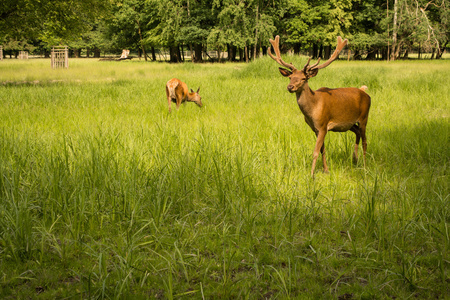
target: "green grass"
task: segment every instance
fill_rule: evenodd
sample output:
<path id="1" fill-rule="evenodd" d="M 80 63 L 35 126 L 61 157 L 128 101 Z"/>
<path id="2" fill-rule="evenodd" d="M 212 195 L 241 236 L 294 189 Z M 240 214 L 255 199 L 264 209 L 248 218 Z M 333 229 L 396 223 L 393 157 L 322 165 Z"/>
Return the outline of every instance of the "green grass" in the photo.
<path id="1" fill-rule="evenodd" d="M 450 61 L 376 62 L 336 62 L 309 81 L 312 88 L 368 85 L 372 103 L 367 131 L 368 145 L 367 166 L 352 164 L 354 133 L 328 133 L 326 143 L 330 174 L 323 174 L 320 162 L 313 181 L 310 172 L 315 136 L 306 124 L 293 96 L 286 91 L 287 80 L 279 75 L 276 63 L 266 58 L 250 64 L 173 64 L 134 62 L 102 62 L 87 59 L 71 60 L 69 70 L 51 70 L 49 60 L 1 61 L 0 69 L 0 297 L 6 299 L 41 298 L 186 299 L 286 298 L 325 299 L 446 298 L 450 281 L 449 130 Z M 173 76 L 185 81 L 191 89 L 201 86 L 203 109 L 189 103 L 168 114 L 164 85 Z M 307 62 L 305 58 L 289 57 L 298 67 Z"/>

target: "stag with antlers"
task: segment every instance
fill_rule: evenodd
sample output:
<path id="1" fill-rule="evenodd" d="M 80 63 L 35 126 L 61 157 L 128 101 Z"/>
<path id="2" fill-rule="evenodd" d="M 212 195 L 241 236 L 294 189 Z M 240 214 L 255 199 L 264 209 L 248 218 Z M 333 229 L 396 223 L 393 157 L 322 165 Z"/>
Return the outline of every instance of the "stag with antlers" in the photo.
<path id="1" fill-rule="evenodd" d="M 277 35 L 275 40 L 269 39 L 275 51 L 275 56 L 271 53 L 270 46 L 268 49 L 268 55 L 283 67 L 278 68 L 282 75 L 291 79 L 286 89 L 291 93 L 295 93 L 298 105 L 304 115 L 306 123 L 309 125 L 316 135 L 317 139 L 313 154 L 313 160 L 311 174 L 313 177 L 317 159 L 320 151 L 322 157 L 324 172 L 328 174 L 328 167 L 326 163 L 324 139 L 328 131 L 341 132 L 345 132 L 349 130 L 356 134 L 356 141 L 353 156 L 353 160 L 356 164 L 358 155 L 358 146 L 362 138 L 364 161 L 365 164 L 366 149 L 367 147 L 366 136 L 366 128 L 371 101 L 370 97 L 364 90 L 368 87 L 363 86 L 360 88 L 340 88 L 332 89 L 324 87 L 314 91 L 308 86 L 308 80 L 317 75 L 318 71 L 326 67 L 334 61 L 348 42 L 347 39 L 343 40 L 340 36 L 337 39 L 337 46 L 334 52 L 326 62 L 319 65 L 320 59 L 314 65 L 309 65 L 311 57 L 302 69 L 298 70 L 293 64 L 286 63 L 282 60 L 279 48 L 279 36 Z"/>

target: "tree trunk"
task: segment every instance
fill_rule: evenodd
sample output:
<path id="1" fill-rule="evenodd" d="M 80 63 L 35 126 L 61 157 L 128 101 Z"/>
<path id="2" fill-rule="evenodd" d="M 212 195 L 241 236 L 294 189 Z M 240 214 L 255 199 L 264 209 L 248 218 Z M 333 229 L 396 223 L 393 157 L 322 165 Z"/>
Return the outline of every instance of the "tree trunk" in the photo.
<path id="1" fill-rule="evenodd" d="M 368 49 L 368 53 L 366 59 L 367 60 L 376 60 L 376 56 L 377 52 L 376 49 L 375 49 L 372 47 Z"/>
<path id="2" fill-rule="evenodd" d="M 312 51 L 312 55 L 311 55 L 313 59 L 317 59 L 318 57 L 318 50 L 319 48 L 317 44 L 315 43 L 313 43 Z"/>
<path id="3" fill-rule="evenodd" d="M 254 46 L 253 59 L 256 59 L 257 55 L 257 51 L 258 37 L 258 21 L 259 7 L 259 3 L 258 1 L 256 8 L 256 17 L 255 28 L 256 26 L 255 35 L 255 41 Z"/>
<path id="4" fill-rule="evenodd" d="M 178 57 L 178 61 L 181 62 L 184 60 L 182 56 L 181 49 L 182 45 L 181 47 L 179 46 L 175 47 L 177 48 Z"/>
<path id="5" fill-rule="evenodd" d="M 198 62 L 202 62 L 202 57 L 203 45 L 201 44 L 194 44 L 194 49 L 195 53 L 193 62 L 200 63 Z"/>
<path id="6" fill-rule="evenodd" d="M 151 47 L 152 59 L 153 61 L 157 61 L 156 60 L 155 48 L 153 47 Z"/>
<path id="7" fill-rule="evenodd" d="M 388 60 L 388 51 L 389 53 L 388 47 L 383 47 L 381 50 L 381 59 L 384 60 Z"/>
<path id="8" fill-rule="evenodd" d="M 440 46 L 442 47 L 436 56 L 436 59 L 441 59 L 444 52 L 448 44 L 448 41 L 446 41 Z"/>
<path id="9" fill-rule="evenodd" d="M 398 48 L 397 43 L 397 30 L 398 8 L 398 0 L 395 0 L 394 3 L 394 10 L 393 29 L 393 41 L 391 55 L 391 60 L 395 60 L 398 52 L 397 53 Z"/>
<path id="10" fill-rule="evenodd" d="M 144 46 L 142 36 L 140 24 L 139 19 L 136 20 L 138 27 L 138 31 L 140 40 L 140 44 L 145 60 L 146 61 L 147 61 L 147 57 Z"/>
<path id="11" fill-rule="evenodd" d="M 169 50 L 170 56 L 170 62 L 175 63 L 176 63 L 180 62 L 179 51 L 178 46 L 171 46 Z"/>
<path id="12" fill-rule="evenodd" d="M 318 57 L 323 59 L 323 45 L 320 45 Z"/>
<path id="13" fill-rule="evenodd" d="M 328 60 L 330 58 L 331 54 L 331 46 L 325 46 L 324 49 L 324 55 L 323 59 L 327 59 Z"/>
<path id="14" fill-rule="evenodd" d="M 94 58 L 100 58 L 100 49 L 96 48 L 94 48 Z"/>
<path id="15" fill-rule="evenodd" d="M 293 47 L 294 53 L 295 54 L 299 54 L 300 52 L 301 44 L 299 43 L 295 43 Z"/>
<path id="16" fill-rule="evenodd" d="M 231 61 L 235 61 L 236 59 L 236 47 L 234 45 L 228 44 L 227 43 L 228 60 Z"/>
<path id="17" fill-rule="evenodd" d="M 397 41 L 397 44 L 395 48 L 395 51 L 392 53 L 395 58 L 398 58 L 400 56 L 400 52 L 402 45 L 402 43 Z"/>
<path id="18" fill-rule="evenodd" d="M 409 50 L 408 47 L 405 51 L 403 58 L 404 59 L 408 59 L 409 57 Z"/>
<path id="19" fill-rule="evenodd" d="M 261 42 L 260 40 L 259 43 L 258 47 L 256 47 L 256 54 L 255 59 L 261 56 L 261 51 L 262 47 Z"/>
<path id="20" fill-rule="evenodd" d="M 180 51 L 180 55 L 182 62 L 185 62 L 184 47 L 182 43 L 181 46 L 179 46 Z"/>

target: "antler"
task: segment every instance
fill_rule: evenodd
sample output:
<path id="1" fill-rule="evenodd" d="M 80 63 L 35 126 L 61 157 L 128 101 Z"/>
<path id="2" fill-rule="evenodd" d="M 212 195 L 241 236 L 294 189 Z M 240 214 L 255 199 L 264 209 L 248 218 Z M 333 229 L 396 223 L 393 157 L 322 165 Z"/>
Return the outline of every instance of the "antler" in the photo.
<path id="1" fill-rule="evenodd" d="M 318 65 L 320 61 L 320 57 L 318 60 L 314 65 L 310 66 L 308 65 L 311 59 L 310 57 L 307 63 L 304 67 L 304 70 L 310 70 L 308 71 L 314 70 L 318 70 L 326 67 L 330 64 L 336 59 L 338 58 L 339 54 L 346 45 L 347 45 L 348 41 L 347 39 L 343 40 L 339 35 L 337 38 L 337 46 L 335 50 L 329 59 L 324 63 L 320 65 Z"/>
<path id="2" fill-rule="evenodd" d="M 270 47 L 268 47 L 268 55 L 273 59 L 279 64 L 291 70 L 292 71 L 296 70 L 295 66 L 292 64 L 285 63 L 281 58 L 279 47 L 279 40 L 280 38 L 278 34 L 275 38 L 275 40 L 269 39 L 269 40 L 273 47 L 276 55 L 276 57 L 272 55 Z"/>

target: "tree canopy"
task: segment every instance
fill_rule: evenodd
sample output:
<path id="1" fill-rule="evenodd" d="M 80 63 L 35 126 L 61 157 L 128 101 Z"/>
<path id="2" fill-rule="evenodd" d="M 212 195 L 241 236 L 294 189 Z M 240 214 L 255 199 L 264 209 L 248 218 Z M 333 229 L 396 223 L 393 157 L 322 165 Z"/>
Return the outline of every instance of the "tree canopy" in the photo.
<path id="1" fill-rule="evenodd" d="M 169 50 L 171 62 L 183 61 L 183 49 L 190 49 L 195 62 L 201 61 L 206 50 L 217 51 L 219 57 L 226 50 L 229 60 L 235 60 L 238 53 L 241 60 L 248 60 L 258 56 L 261 50 L 265 53 L 269 39 L 278 33 L 284 41 L 282 50 L 308 51 L 310 55 L 326 58 L 334 44 L 337 34 L 350 39 L 349 47 L 353 52 L 355 58 L 393 58 L 406 57 L 411 50 L 432 52 L 434 58 L 440 58 L 450 39 L 448 0 L 269 0 L 61 0 L 3 0 L 0 5 L 0 42 L 6 50 L 24 50 L 45 49 L 58 44 L 68 44 L 78 54 L 80 49 L 88 49 L 98 56 L 101 51 L 120 53 L 120 49 L 131 48 L 148 58 L 147 52 L 151 50 L 151 59 L 155 59 L 155 48 Z"/>

